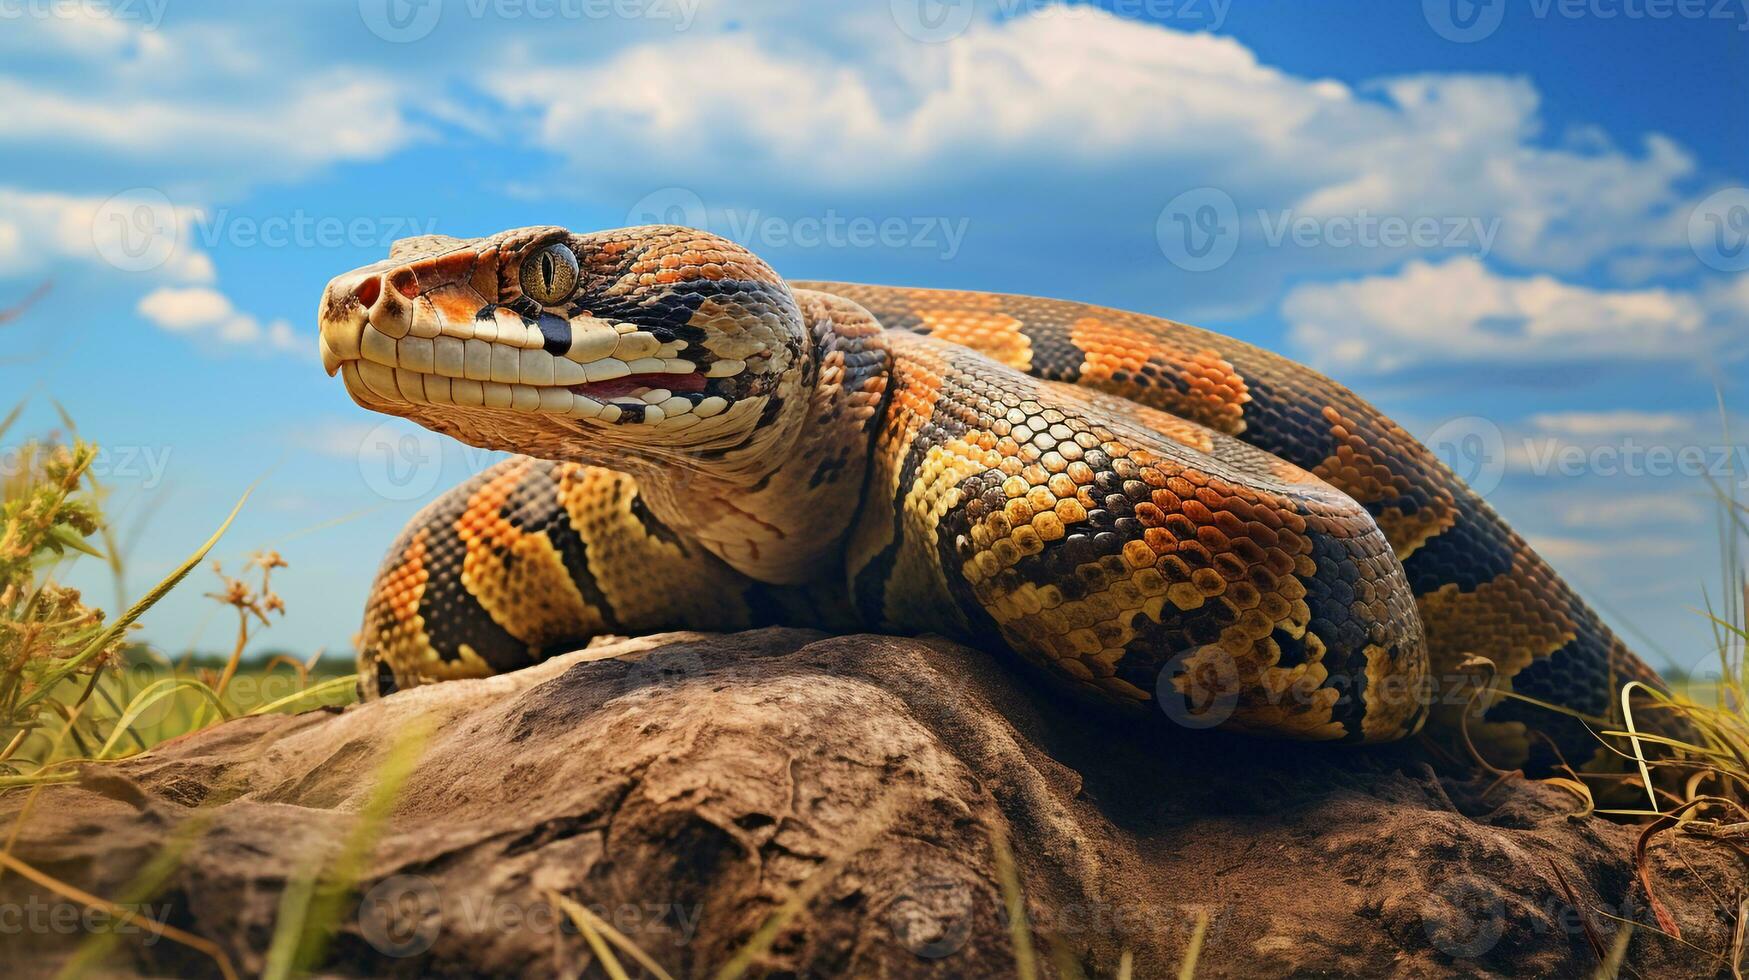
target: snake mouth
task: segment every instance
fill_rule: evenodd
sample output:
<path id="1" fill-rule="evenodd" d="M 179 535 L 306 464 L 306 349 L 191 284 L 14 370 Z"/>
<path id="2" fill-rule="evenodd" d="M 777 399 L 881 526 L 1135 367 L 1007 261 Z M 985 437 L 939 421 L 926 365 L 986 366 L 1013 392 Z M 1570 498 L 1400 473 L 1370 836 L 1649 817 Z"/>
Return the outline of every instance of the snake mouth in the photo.
<path id="1" fill-rule="evenodd" d="M 579 309 L 558 310 L 525 302 L 501 303 L 495 275 L 482 275 L 482 268 L 502 261 L 488 250 L 462 249 L 408 263 L 390 260 L 331 280 L 319 312 L 321 355 L 330 374 L 341 374 L 350 393 L 368 407 L 401 415 L 396 406 L 437 406 L 526 413 L 609 423 L 687 428 L 723 413 L 735 399 L 730 380 L 747 373 L 746 362 L 719 357 L 659 328 L 595 316 Z"/>
<path id="2" fill-rule="evenodd" d="M 574 385 L 567 387 L 572 393 L 601 400 L 625 397 L 636 397 L 643 399 L 655 392 L 665 392 L 671 394 L 691 394 L 704 392 L 707 381 L 702 372 L 694 371 L 687 374 L 662 374 L 648 373 L 631 375 L 615 380 Z"/>

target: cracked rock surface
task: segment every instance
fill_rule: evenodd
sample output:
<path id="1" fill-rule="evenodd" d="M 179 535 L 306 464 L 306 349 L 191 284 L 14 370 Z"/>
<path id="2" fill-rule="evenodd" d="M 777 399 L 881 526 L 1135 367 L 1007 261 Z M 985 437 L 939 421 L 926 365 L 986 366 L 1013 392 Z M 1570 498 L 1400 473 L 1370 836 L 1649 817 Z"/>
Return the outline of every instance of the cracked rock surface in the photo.
<path id="1" fill-rule="evenodd" d="M 42 791 L 23 825 L 14 853 L 34 867 L 101 897 L 126 897 L 165 852 L 180 854 L 142 911 L 218 943 L 247 975 L 262 971 L 286 889 L 364 838 L 357 828 L 383 763 L 411 744 L 418 758 L 364 855 L 358 894 L 344 897 L 321 971 L 329 975 L 602 975 L 586 941 L 547 896 L 576 900 L 678 977 L 710 974 L 735 957 L 781 909 L 789 915 L 748 971 L 753 976 L 1014 976 L 1015 954 L 994 840 L 1008 840 L 1041 974 L 1055 976 L 1066 959 L 1090 976 L 1113 976 L 1127 951 L 1139 977 L 1174 975 L 1199 914 L 1208 917 L 1198 976 L 1589 975 L 1596 965 L 1581 919 L 1611 943 L 1621 917 L 1651 923 L 1631 862 L 1637 829 L 1571 816 L 1575 800 L 1552 787 L 1440 779 L 1408 746 L 1364 751 L 1259 741 L 1111 719 L 1080 703 L 1062 703 L 991 655 L 933 640 L 772 629 L 729 635 L 668 634 L 595 647 L 511 675 L 425 687 L 345 710 L 238 719 Z M 1741 868 L 1713 850 L 1661 847 L 1652 850 L 1654 880 L 1690 946 L 1640 928 L 1630 943 L 1625 976 L 1729 975 L 1723 961 L 1696 950 L 1726 950 L 1731 926 L 1710 895 L 1742 887 Z M 50 975 L 88 938 L 86 924 L 54 925 L 63 900 L 11 872 L 0 883 L 0 947 L 10 976 Z M 104 970 L 118 974 L 213 974 L 211 958 L 128 930 L 114 939 Z M 0 794 L 0 821 L 11 827 L 29 793 Z"/>

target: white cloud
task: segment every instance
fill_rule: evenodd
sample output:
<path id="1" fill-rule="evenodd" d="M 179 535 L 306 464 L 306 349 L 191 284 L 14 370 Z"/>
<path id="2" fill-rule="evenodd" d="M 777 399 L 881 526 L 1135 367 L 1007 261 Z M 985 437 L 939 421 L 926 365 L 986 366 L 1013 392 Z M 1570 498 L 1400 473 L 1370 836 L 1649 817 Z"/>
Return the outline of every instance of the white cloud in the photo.
<path id="1" fill-rule="evenodd" d="M 1707 508 L 1700 496 L 1675 493 L 1650 493 L 1632 494 L 1611 493 L 1591 499 L 1572 500 L 1559 505 L 1558 521 L 1565 527 L 1614 532 L 1650 524 L 1698 524 L 1709 515 Z"/>
<path id="2" fill-rule="evenodd" d="M 136 311 L 162 329 L 173 333 L 209 336 L 225 343 L 282 351 L 301 352 L 307 345 L 285 320 L 276 320 L 264 325 L 256 317 L 236 310 L 229 298 L 214 289 L 203 287 L 172 288 L 162 287 L 141 298 Z"/>
<path id="3" fill-rule="evenodd" d="M 182 161 L 200 169 L 248 166 L 253 179 L 298 176 L 330 161 L 379 158 L 411 141 L 419 132 L 402 114 L 400 88 L 386 81 L 350 72 L 327 72 L 276 93 L 262 93 L 258 100 L 232 102 L 222 87 L 210 97 L 153 97 L 115 90 L 97 96 L 87 91 L 59 92 L 37 81 L 0 77 L 0 103 L 9 107 L 0 117 L 0 140 L 17 143 L 79 145 L 141 159 Z"/>
<path id="4" fill-rule="evenodd" d="M 127 271 L 139 271 L 181 282 L 210 282 L 215 274 L 209 257 L 192 245 L 194 226 L 201 214 L 195 208 L 173 204 L 159 194 L 105 198 L 33 191 L 0 186 L 0 277 L 41 275 L 59 261 L 72 260 Z"/>
<path id="5" fill-rule="evenodd" d="M 1667 558 L 1685 555 L 1691 550 L 1688 542 L 1668 537 L 1646 536 L 1621 537 L 1599 540 L 1566 536 L 1544 535 L 1531 535 L 1526 540 L 1538 554 L 1557 566 L 1572 566 L 1608 559 L 1630 562 L 1635 561 L 1643 562 L 1649 558 Z"/>
<path id="6" fill-rule="evenodd" d="M 1637 435 L 1645 436 L 1662 435 L 1692 431 L 1695 424 L 1690 417 L 1677 412 L 1652 412 L 1628 410 L 1586 412 L 1576 411 L 1539 413 L 1531 415 L 1529 422 L 1541 433 L 1573 437 L 1618 436 Z"/>
<path id="7" fill-rule="evenodd" d="M 7 20 L 10 29 L 0 33 L 0 50 L 24 53 L 51 50 L 57 55 L 68 55 L 95 60 L 125 57 L 152 57 L 164 51 L 164 37 L 156 30 L 161 23 L 167 0 L 129 0 L 123 10 L 90 0 L 86 2 L 41 3 L 19 3 L 9 5 Z M 16 22 L 27 19 L 19 13 L 27 14 L 31 29 L 27 30 Z"/>
<path id="8" fill-rule="evenodd" d="M 0 147 L 23 162 L 77 160 L 80 180 L 107 193 L 128 186 L 151 185 L 179 197 L 213 201 L 270 181 L 299 178 L 333 162 L 378 159 L 428 134 L 409 118 L 421 106 L 441 101 L 426 85 L 395 77 L 374 61 L 351 62 L 306 49 L 277 12 L 257 11 L 242 19 L 184 14 L 162 25 L 165 0 L 141 0 L 127 4 L 64 4 L 4 20 L 0 51 Z"/>
<path id="9" fill-rule="evenodd" d="M 1280 306 L 1294 343 L 1322 367 L 1361 371 L 1385 371 L 1425 362 L 1576 362 L 1624 358 L 1681 359 L 1709 353 L 1716 342 L 1731 342 L 1708 327 L 1717 320 L 1717 303 L 1686 292 L 1662 288 L 1626 290 L 1595 289 L 1561 282 L 1547 275 L 1512 277 L 1495 273 L 1475 258 L 1459 257 L 1441 263 L 1413 260 L 1394 273 L 1329 283 L 1301 284 L 1290 291 Z"/>
<path id="10" fill-rule="evenodd" d="M 1242 215 L 1287 208 L 1309 218 L 1369 214 L 1502 221 L 1495 250 L 1509 261 L 1568 270 L 1610 255 L 1647 256 L 1681 247 L 1685 197 L 1678 186 L 1695 171 L 1690 155 L 1665 137 L 1648 136 L 1636 152 L 1624 151 L 1593 130 L 1550 143 L 1543 132 L 1538 93 L 1526 79 L 1481 75 L 1426 75 L 1388 80 L 1361 92 L 1331 80 L 1297 76 L 1262 63 L 1250 49 L 1228 37 L 1170 30 L 1081 8 L 1072 16 L 1041 11 L 974 27 L 946 44 L 918 46 L 891 31 L 870 31 L 852 58 L 840 51 L 776 49 L 745 32 L 634 46 L 598 64 L 532 67 L 518 60 L 488 75 L 485 84 L 498 97 L 535 116 L 534 137 L 594 178 L 630 182 L 646 190 L 676 182 L 702 191 L 714 172 L 733 172 L 742 188 L 808 186 L 841 192 L 951 186 L 992 176 L 1014 191 L 1036 185 L 1045 199 L 1072 185 L 1074 204 L 1099 210 L 1113 192 L 1143 221 L 1178 190 L 1208 182 L 1230 193 Z M 1157 200 L 1131 180 L 1103 186 L 1097 175 L 1114 168 L 1157 175 Z M 1341 264 L 1377 268 L 1395 261 L 1385 249 L 1341 255 Z"/>

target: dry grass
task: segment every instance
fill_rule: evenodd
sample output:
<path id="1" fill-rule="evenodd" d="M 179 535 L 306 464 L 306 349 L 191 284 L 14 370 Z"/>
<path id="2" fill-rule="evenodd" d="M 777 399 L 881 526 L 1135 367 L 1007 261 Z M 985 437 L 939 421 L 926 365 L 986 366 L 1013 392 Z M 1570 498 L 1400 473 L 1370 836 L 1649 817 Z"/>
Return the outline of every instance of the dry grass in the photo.
<path id="1" fill-rule="evenodd" d="M 350 700 L 354 676 L 283 656 L 252 666 L 245 653 L 284 608 L 272 588 L 272 574 L 286 564 L 276 553 L 257 555 L 237 577 L 215 567 L 221 586 L 207 595 L 235 611 L 238 630 L 230 655 L 214 660 L 170 659 L 128 640 L 135 620 L 203 563 L 244 502 L 174 571 L 117 616 L 111 616 L 56 580 L 69 561 L 84 556 L 120 569 L 120 550 L 102 518 L 103 489 L 90 474 L 96 447 L 77 438 L 31 443 L 19 456 L 21 465 L 0 479 L 0 790 L 30 794 L 0 846 L 0 874 L 17 874 L 68 900 L 124 919 L 166 885 L 206 824 L 198 813 L 118 897 L 96 896 L 45 874 L 12 854 L 21 830 L 46 785 L 71 779 L 75 766 L 127 758 L 163 741 L 234 717 Z M 1711 685 L 1683 684 L 1670 695 L 1629 684 L 1622 688 L 1622 724 L 1614 728 L 1594 718 L 1600 740 L 1624 759 L 1626 774 L 1607 778 L 1573 772 L 1555 780 L 1594 808 L 1591 786 L 1601 777 L 1641 793 L 1645 805 L 1596 811 L 1643 824 L 1637 847 L 1642 885 L 1662 933 L 1686 943 L 1659 899 L 1647 856 L 1655 847 L 1722 847 L 1749 858 L 1749 624 L 1742 548 L 1749 542 L 1749 511 L 1740 499 L 1721 491 L 1723 559 L 1728 585 L 1720 606 L 1707 605 L 1719 649 L 1720 681 Z M 427 733 L 412 730 L 396 740 L 352 831 L 330 857 L 288 883 L 267 956 L 266 976 L 288 977 L 319 969 L 401 788 L 415 766 Z M 778 935 L 876 834 L 872 833 L 804 882 L 716 973 L 725 978 L 756 972 Z M 547 897 L 572 920 L 606 974 L 668 977 L 658 962 L 570 896 L 549 892 Z M 1017 975 L 1029 979 L 1041 972 L 1018 864 L 1005 837 L 991 841 Z M 1580 907 L 1601 978 L 1620 972 L 1637 924 L 1591 909 L 1618 927 L 1607 943 Z M 1749 897 L 1720 888 L 1720 914 L 1736 924 L 1731 949 L 1703 951 L 1738 976 L 1749 917 Z M 207 956 L 222 976 L 238 975 L 225 949 L 209 938 L 140 918 L 141 928 Z M 98 968 L 119 940 L 113 932 L 89 938 L 66 966 L 70 975 Z M 1209 919 L 1199 912 L 1175 974 L 1182 980 L 1195 976 Z M 1047 931 L 1041 934 L 1050 966 L 1062 977 L 1083 975 L 1067 944 Z M 1681 716 L 1694 736 L 1680 740 L 1647 731 L 1650 710 Z M 0 314 L 0 322 L 15 319 L 40 298 L 42 290 Z M 17 422 L 22 405 L 0 420 L 0 438 Z M 1128 979 L 1135 960 L 1125 951 L 1116 975 Z M 876 814 L 870 828 L 885 830 L 887 814 Z"/>
<path id="2" fill-rule="evenodd" d="M 271 573 L 285 562 L 272 552 L 252 559 L 259 585 L 226 575 L 215 565 L 222 588 L 211 596 L 236 610 L 240 624 L 231 654 L 213 663 L 189 657 L 172 660 L 128 639 L 135 621 L 199 566 L 244 505 L 242 499 L 196 552 L 119 615 L 110 616 L 60 581 L 70 563 L 83 557 L 105 562 L 120 581 L 121 554 L 101 511 L 104 491 L 91 473 L 97 447 L 77 437 L 26 442 L 14 457 L 18 464 L 0 477 L 0 790 L 30 793 L 0 848 L 0 875 L 13 873 L 64 899 L 206 955 L 223 977 L 238 976 L 229 956 L 214 941 L 132 912 L 167 883 L 194 836 L 168 849 L 117 899 L 102 898 L 44 873 L 13 854 L 20 832 L 46 785 L 73 779 L 77 765 L 106 763 L 134 755 L 162 741 L 238 716 L 351 699 L 354 676 L 319 670 L 316 657 L 301 662 L 282 657 L 245 667 L 244 654 L 250 642 L 284 606 L 271 589 Z M 69 976 L 89 972 L 111 953 L 117 932 L 91 936 L 65 967 Z M 21 403 L 0 420 L 0 439 L 10 431 L 25 407 Z"/>

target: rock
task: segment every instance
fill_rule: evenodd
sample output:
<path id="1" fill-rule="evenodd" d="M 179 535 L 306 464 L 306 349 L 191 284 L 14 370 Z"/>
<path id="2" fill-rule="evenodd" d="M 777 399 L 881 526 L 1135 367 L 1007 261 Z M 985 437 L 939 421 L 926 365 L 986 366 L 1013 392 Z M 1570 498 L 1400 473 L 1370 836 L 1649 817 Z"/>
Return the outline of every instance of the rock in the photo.
<path id="1" fill-rule="evenodd" d="M 993 840 L 1010 841 L 1039 969 L 1048 976 L 1072 959 L 1087 975 L 1113 976 L 1127 951 L 1139 977 L 1175 975 L 1199 915 L 1207 916 L 1198 976 L 1590 975 L 1597 963 L 1559 879 L 1570 885 L 1606 945 L 1619 925 L 1600 910 L 1648 924 L 1632 938 L 1627 963 L 1637 976 L 1686 976 L 1723 971 L 1723 962 L 1654 932 L 1631 863 L 1637 828 L 1572 816 L 1574 798 L 1550 786 L 1441 778 L 1410 745 L 1371 751 L 1268 742 L 1115 719 L 1051 696 L 993 656 L 944 642 L 773 629 L 731 635 L 669 634 L 584 650 L 511 675 L 418 688 L 346 710 L 234 720 L 41 792 L 13 852 L 34 867 L 102 897 L 127 896 L 143 876 L 164 875 L 142 910 L 219 944 L 245 974 L 262 970 L 289 882 L 305 882 L 354 842 L 378 776 L 420 732 L 423 750 L 362 858 L 360 895 L 343 896 L 321 971 L 330 975 L 599 974 L 586 941 L 546 897 L 554 891 L 583 903 L 678 977 L 710 974 L 737 955 L 787 901 L 796 908 L 750 973 L 783 976 L 1014 976 L 1015 960 Z M 1739 869 L 1714 849 L 1654 847 L 1658 889 L 1694 948 L 1727 950 L 1731 924 L 1710 899 L 1742 887 Z M 12 976 L 52 973 L 87 935 L 50 924 L 65 901 L 12 872 L 0 880 L 1 939 Z M 118 973 L 214 974 L 213 960 L 171 941 L 116 935 L 107 964 Z M 0 821 L 10 828 L 29 793 L 0 795 Z"/>

